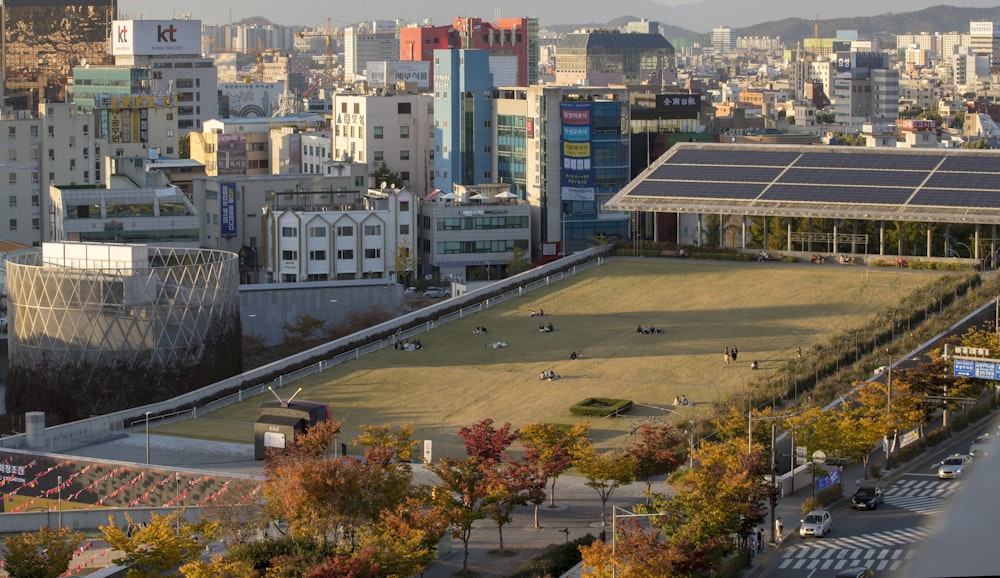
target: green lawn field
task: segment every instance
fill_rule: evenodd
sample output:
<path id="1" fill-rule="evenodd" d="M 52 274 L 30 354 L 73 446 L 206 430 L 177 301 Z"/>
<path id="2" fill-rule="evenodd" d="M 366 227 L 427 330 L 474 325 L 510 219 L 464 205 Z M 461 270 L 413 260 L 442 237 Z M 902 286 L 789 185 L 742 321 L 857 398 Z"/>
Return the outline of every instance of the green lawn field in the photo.
<path id="1" fill-rule="evenodd" d="M 796 346 L 808 354 L 809 346 L 859 325 L 919 287 L 933 282 L 938 274 L 897 269 L 809 265 L 616 259 L 601 267 L 419 336 L 424 348 L 411 352 L 387 349 L 299 381 L 279 392 L 285 398 L 302 386 L 298 399 L 328 403 L 343 426 L 346 441 L 356 438 L 360 425 L 413 425 L 416 439 L 433 439 L 433 457 L 464 455 L 456 430 L 485 418 L 518 426 L 540 422 L 574 423 L 583 419 L 570 416 L 568 407 L 587 397 L 628 398 L 638 405 L 622 418 L 590 418 L 593 439 L 600 448 L 627 445 L 629 425 L 640 417 L 659 415 L 673 423 L 709 413 L 715 405 L 795 357 Z M 255 405 L 272 398 L 268 393 L 185 422 L 158 427 L 158 433 L 251 443 Z M 723 367 L 723 351 L 728 345 L 739 347 L 739 357 L 731 367 Z M 673 409 L 671 404 L 676 395 L 684 393 L 693 404 Z M 539 381 L 542 370 L 554 370 L 561 378 L 554 381 Z M 637 334 L 637 326 L 663 328 L 663 334 Z M 554 325 L 551 333 L 538 332 L 541 321 Z M 530 311 L 542 308 L 546 318 L 529 318 Z M 487 335 L 473 334 L 475 326 L 486 326 Z M 508 347 L 493 349 L 488 343 L 505 341 Z M 759 371 L 750 371 L 752 360 L 759 361 Z M 581 359 L 569 360 L 573 351 L 582 352 Z"/>

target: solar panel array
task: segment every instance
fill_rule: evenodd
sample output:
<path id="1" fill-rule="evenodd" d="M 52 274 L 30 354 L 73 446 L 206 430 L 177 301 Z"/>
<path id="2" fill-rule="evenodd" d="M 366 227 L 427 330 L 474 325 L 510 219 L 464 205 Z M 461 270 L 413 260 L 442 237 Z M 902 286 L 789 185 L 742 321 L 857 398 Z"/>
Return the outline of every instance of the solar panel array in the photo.
<path id="1" fill-rule="evenodd" d="M 1000 156 L 969 154 L 965 151 L 942 152 L 898 153 L 881 150 L 845 148 L 835 152 L 828 149 L 810 150 L 806 147 L 785 151 L 739 147 L 708 146 L 695 148 L 679 147 L 626 192 L 625 197 L 676 198 L 677 202 L 689 199 L 777 202 L 831 203 L 962 208 L 979 207 L 1000 208 Z"/>

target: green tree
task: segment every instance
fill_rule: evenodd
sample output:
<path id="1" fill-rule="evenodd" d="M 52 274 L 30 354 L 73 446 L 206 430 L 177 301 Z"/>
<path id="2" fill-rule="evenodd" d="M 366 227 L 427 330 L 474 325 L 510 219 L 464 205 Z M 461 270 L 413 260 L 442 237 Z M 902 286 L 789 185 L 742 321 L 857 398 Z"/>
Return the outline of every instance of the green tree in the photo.
<path id="1" fill-rule="evenodd" d="M 381 183 L 385 183 L 387 188 L 402 188 L 404 184 L 398 172 L 391 171 L 384 160 L 380 165 L 371 175 L 372 180 L 376 187 L 381 187 Z"/>
<path id="2" fill-rule="evenodd" d="M 188 133 L 187 135 L 181 136 L 178 140 L 178 158 L 183 159 L 190 159 L 191 146 L 190 145 L 190 136 Z"/>
<path id="3" fill-rule="evenodd" d="M 375 557 L 380 563 L 380 573 L 384 576 L 419 576 L 435 558 L 437 554 L 437 544 L 448 528 L 448 522 L 443 511 L 422 498 L 411 497 L 392 510 L 383 512 L 381 518 L 375 525 L 362 529 L 359 533 L 359 545 L 361 549 L 369 549 L 375 552 Z"/>
<path id="4" fill-rule="evenodd" d="M 126 556 L 114 562 L 130 568 L 126 574 L 126 578 L 142 578 L 174 571 L 180 566 L 198 559 L 201 553 L 214 537 L 216 526 L 215 522 L 207 521 L 191 523 L 185 519 L 180 511 L 176 511 L 167 516 L 151 513 L 149 523 L 139 527 L 126 513 L 127 528 L 115 525 L 114 517 L 109 516 L 109 525 L 100 527 L 104 540 L 114 549 L 123 552 Z"/>
<path id="5" fill-rule="evenodd" d="M 538 463 L 543 473 L 551 482 L 549 490 L 550 507 L 556 507 L 554 498 L 556 482 L 561 474 L 571 467 L 575 450 L 582 443 L 588 443 L 586 438 L 589 434 L 589 424 L 585 422 L 571 426 L 555 424 L 530 424 L 523 427 L 520 433 L 520 438 L 525 444 L 527 449 L 526 458 Z M 536 507 L 535 520 L 536 528 L 538 524 Z"/>
<path id="6" fill-rule="evenodd" d="M 988 149 L 992 148 L 990 145 L 989 140 L 984 138 L 971 138 L 966 141 L 962 144 L 961 148 L 966 149 Z"/>
<path id="7" fill-rule="evenodd" d="M 515 246 L 511 251 L 511 258 L 506 264 L 506 273 L 509 277 L 531 269 L 531 263 L 526 251 L 520 247 Z"/>
<path id="8" fill-rule="evenodd" d="M 38 531 L 11 536 L 5 540 L 4 569 L 11 578 L 56 578 L 68 570 L 75 550 L 84 539 L 82 534 L 65 527 L 53 530 L 43 525 Z"/>

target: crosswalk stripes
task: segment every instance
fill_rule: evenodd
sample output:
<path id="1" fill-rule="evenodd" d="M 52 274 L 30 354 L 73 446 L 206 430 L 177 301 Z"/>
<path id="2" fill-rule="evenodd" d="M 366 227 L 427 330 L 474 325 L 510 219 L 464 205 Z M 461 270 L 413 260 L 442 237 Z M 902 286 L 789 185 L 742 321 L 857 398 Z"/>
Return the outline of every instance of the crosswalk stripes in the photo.
<path id="1" fill-rule="evenodd" d="M 885 503 L 894 506 L 926 515 L 936 515 L 945 511 L 945 502 L 961 483 L 957 480 L 937 480 L 904 478 L 887 489 L 885 493 Z"/>
<path id="2" fill-rule="evenodd" d="M 912 528 L 874 533 L 842 538 L 826 538 L 792 546 L 783 552 L 779 569 L 830 570 L 840 570 L 845 568 L 863 566 L 868 567 L 878 572 L 894 572 L 915 555 L 916 549 L 898 547 L 926 540 L 933 533 L 930 528 Z"/>

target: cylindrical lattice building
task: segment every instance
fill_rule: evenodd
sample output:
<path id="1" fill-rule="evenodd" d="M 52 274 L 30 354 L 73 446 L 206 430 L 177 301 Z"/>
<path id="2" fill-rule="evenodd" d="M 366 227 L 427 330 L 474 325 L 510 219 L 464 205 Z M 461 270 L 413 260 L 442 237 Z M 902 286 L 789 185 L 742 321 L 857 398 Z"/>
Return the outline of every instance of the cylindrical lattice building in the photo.
<path id="1" fill-rule="evenodd" d="M 13 256 L 7 262 L 9 318 L 9 369 L 6 392 L 7 412 L 45 411 L 50 425 L 163 400 L 239 373 L 241 364 L 238 288 L 238 254 L 213 250 L 107 244 L 45 243 L 41 251 Z"/>

